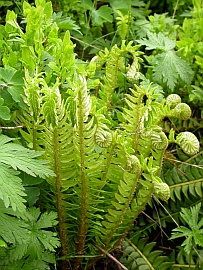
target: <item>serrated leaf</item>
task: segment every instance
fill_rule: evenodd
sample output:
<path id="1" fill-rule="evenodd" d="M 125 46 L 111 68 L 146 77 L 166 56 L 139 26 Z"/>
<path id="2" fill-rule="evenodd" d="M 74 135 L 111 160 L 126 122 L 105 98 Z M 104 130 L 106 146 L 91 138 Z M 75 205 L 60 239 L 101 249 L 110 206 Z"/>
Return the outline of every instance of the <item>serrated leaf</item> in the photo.
<path id="1" fill-rule="evenodd" d="M 46 212 L 41 215 L 40 218 L 37 223 L 38 228 L 47 228 L 52 227 L 57 225 L 58 221 L 56 220 L 57 218 L 57 213 L 52 211 L 48 213 Z"/>
<path id="2" fill-rule="evenodd" d="M 30 260 L 42 259 L 43 251 L 48 250 L 54 252 L 56 248 L 60 246 L 60 244 L 59 240 L 56 236 L 56 234 L 51 231 L 44 229 L 55 226 L 58 222 L 55 220 L 57 217 L 56 213 L 53 212 L 49 213 L 45 212 L 45 213 L 41 215 L 40 210 L 37 208 L 30 208 L 28 214 L 28 220 L 26 221 L 28 225 L 29 231 L 29 233 L 27 233 L 27 239 L 23 242 L 23 246 L 17 248 L 13 250 L 13 255 L 16 259 L 26 255 L 29 255 Z M 47 225 L 45 225 L 45 224 L 47 220 Z"/>
<path id="3" fill-rule="evenodd" d="M 153 71 L 153 79 L 157 82 L 161 84 L 162 82 L 167 84 L 168 87 L 172 90 L 173 90 L 179 78 L 184 82 L 188 84 L 190 84 L 193 77 L 193 72 L 189 65 L 183 60 L 178 56 L 176 54 L 174 51 L 170 50 L 171 51 L 161 53 L 161 54 L 155 56 L 154 61 L 150 64 L 154 64 Z"/>
<path id="4" fill-rule="evenodd" d="M 5 135 L 1 135 L 0 138 L 0 162 L 9 166 L 16 170 L 18 169 L 23 171 L 30 175 L 35 176 L 37 175 L 41 177 L 41 178 L 45 178 L 49 176 L 55 176 L 55 174 L 46 166 L 44 165 L 48 162 L 47 161 L 34 159 L 40 156 L 44 153 L 27 149 L 20 145 L 13 143 L 7 143 L 13 140 Z"/>
<path id="5" fill-rule="evenodd" d="M 24 188 L 23 188 L 21 179 L 17 176 L 19 172 L 15 172 L 13 169 L 9 168 L 4 164 L 0 164 L 0 187 L 1 185 L 0 192 L 0 198 L 4 203 L 4 204 L 7 209 L 10 205 L 15 212 L 17 210 L 21 212 L 25 210 L 25 205 L 23 204 L 27 201 L 22 197 L 27 195 L 24 191 Z"/>
<path id="6" fill-rule="evenodd" d="M 203 246 L 203 229 L 199 229 L 201 228 L 203 224 L 203 220 L 201 220 L 198 224 L 198 219 L 200 207 L 201 207 L 201 203 L 200 203 L 196 205 L 190 208 L 191 209 L 182 208 L 180 214 L 181 216 L 186 222 L 190 228 L 190 229 L 186 227 L 182 226 L 179 227 L 174 229 L 173 230 L 172 234 L 171 239 L 173 239 L 181 237 L 185 237 L 187 238 L 183 241 L 182 246 L 184 246 L 184 251 L 185 249 L 186 253 L 190 253 L 190 252 L 194 242 L 196 245 Z"/>
<path id="7" fill-rule="evenodd" d="M 25 192 L 27 195 L 26 199 L 29 205 L 29 207 L 31 207 L 36 203 L 39 198 L 40 194 L 40 192 L 39 188 L 35 187 L 25 187 Z"/>
<path id="8" fill-rule="evenodd" d="M 113 8 L 116 14 L 117 9 L 118 10 L 124 10 L 128 11 L 129 9 L 129 5 L 133 4 L 131 3 L 133 2 L 125 1 L 116 0 L 113 0 L 109 1 L 112 8 Z"/>
<path id="9" fill-rule="evenodd" d="M 140 44 L 146 46 L 146 50 L 160 49 L 161 50 L 168 51 L 174 49 L 176 45 L 176 41 L 170 39 L 160 32 L 158 34 L 154 33 L 148 33 L 148 39 L 144 38 L 136 41 Z"/>
<path id="10" fill-rule="evenodd" d="M 16 243 L 16 241 L 20 244 L 22 244 L 27 241 L 28 241 L 29 237 L 28 236 L 28 227 L 30 226 L 23 221 L 17 218 L 6 214 L 2 212 L 2 209 L 0 209 L 0 236 L 8 243 Z"/>

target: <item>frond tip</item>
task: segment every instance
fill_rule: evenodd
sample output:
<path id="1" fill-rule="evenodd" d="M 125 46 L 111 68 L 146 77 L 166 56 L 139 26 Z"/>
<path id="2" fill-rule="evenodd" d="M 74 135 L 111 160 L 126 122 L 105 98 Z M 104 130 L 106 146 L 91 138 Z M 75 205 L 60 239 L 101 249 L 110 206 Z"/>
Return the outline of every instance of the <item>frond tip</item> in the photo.
<path id="1" fill-rule="evenodd" d="M 155 193 L 154 193 L 157 198 L 163 200 L 163 201 L 167 201 L 170 197 L 170 190 L 169 186 L 165 183 L 161 182 L 162 183 L 155 183 L 154 186 Z"/>
<path id="2" fill-rule="evenodd" d="M 138 175 L 141 173 L 141 165 L 138 158 L 134 155 L 129 155 L 126 160 L 127 164 L 127 168 L 129 169 L 131 173 L 134 173 Z"/>
<path id="3" fill-rule="evenodd" d="M 171 95 L 167 96 L 166 100 L 166 104 L 169 104 L 171 108 L 174 108 L 177 104 L 181 103 L 181 97 L 179 95 L 175 94 L 169 94 Z"/>
<path id="4" fill-rule="evenodd" d="M 199 146 L 200 148 L 199 142 L 197 138 L 193 133 L 189 132 L 181 132 L 176 138 L 176 142 L 186 154 L 191 155 L 193 155 L 199 152 Z"/>
<path id="5" fill-rule="evenodd" d="M 168 140 L 164 132 L 160 132 L 158 133 L 152 132 L 151 137 L 152 145 L 154 149 L 159 150 L 163 150 L 167 148 L 168 144 Z"/>
<path id="6" fill-rule="evenodd" d="M 181 120 L 186 120 L 190 118 L 191 114 L 191 110 L 189 106 L 190 105 L 188 105 L 185 103 L 180 103 L 178 104 L 177 104 L 173 110 L 174 116 Z"/>
<path id="7" fill-rule="evenodd" d="M 98 130 L 95 135 L 95 140 L 96 144 L 102 148 L 106 148 L 110 146 L 112 142 L 112 134 L 110 132 L 102 130 Z"/>

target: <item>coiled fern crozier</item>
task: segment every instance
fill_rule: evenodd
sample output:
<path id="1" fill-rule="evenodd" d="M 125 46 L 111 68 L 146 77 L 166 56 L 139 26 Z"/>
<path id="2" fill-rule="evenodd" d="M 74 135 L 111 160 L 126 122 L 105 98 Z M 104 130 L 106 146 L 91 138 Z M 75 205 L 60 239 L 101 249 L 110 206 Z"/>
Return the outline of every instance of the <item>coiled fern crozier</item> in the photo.
<path id="1" fill-rule="evenodd" d="M 50 196 L 57 211 L 59 224 L 57 228 L 61 242 L 61 248 L 62 270 L 83 268 L 88 269 L 103 254 L 95 247 L 94 243 L 109 252 L 116 248 L 132 227 L 136 218 L 145 207 L 153 195 L 163 200 L 167 200 L 170 196 L 169 187 L 160 179 L 164 152 L 170 142 L 175 142 L 189 154 L 195 154 L 199 149 L 199 142 L 192 136 L 188 134 L 174 136 L 171 132 L 169 140 L 160 126 L 160 122 L 166 117 L 176 117 L 182 119 L 190 117 L 190 107 L 180 101 L 177 105 L 169 99 L 158 102 L 159 96 L 150 85 L 146 88 L 138 86 L 140 53 L 137 46 L 133 46 L 131 41 L 127 44 L 123 41 L 120 49 L 116 45 L 111 49 L 99 54 L 97 58 L 95 72 L 85 63 L 86 68 L 77 62 L 74 52 L 74 46 L 70 39 L 70 35 L 67 31 L 61 40 L 58 36 L 58 26 L 53 22 L 51 6 L 42 0 L 38 0 L 35 7 L 24 4 L 25 17 L 40 17 L 41 32 L 36 24 L 31 24 L 31 19 L 27 20 L 27 25 L 25 33 L 21 33 L 17 27 L 10 32 L 17 31 L 18 38 L 23 44 L 21 62 L 26 52 L 30 54 L 31 62 L 24 60 L 25 66 L 25 101 L 27 109 L 20 112 L 16 121 L 24 123 L 26 130 L 21 132 L 29 147 L 38 150 L 43 150 L 45 158 L 50 161 L 50 165 L 55 175 L 47 179 L 50 186 Z M 122 111 L 123 123 L 116 127 L 112 118 L 112 97 L 118 85 L 118 75 L 123 75 L 131 82 L 137 82 L 125 96 L 125 104 Z M 122 57 L 126 53 L 132 54 L 132 65 L 126 67 Z M 93 95 L 92 86 L 97 81 L 98 96 Z M 104 73 L 98 79 L 97 73 L 102 69 Z M 91 80 L 88 76 L 88 70 L 91 70 Z M 39 43 L 44 46 L 34 46 Z M 31 39 L 36 38 L 36 42 Z"/>

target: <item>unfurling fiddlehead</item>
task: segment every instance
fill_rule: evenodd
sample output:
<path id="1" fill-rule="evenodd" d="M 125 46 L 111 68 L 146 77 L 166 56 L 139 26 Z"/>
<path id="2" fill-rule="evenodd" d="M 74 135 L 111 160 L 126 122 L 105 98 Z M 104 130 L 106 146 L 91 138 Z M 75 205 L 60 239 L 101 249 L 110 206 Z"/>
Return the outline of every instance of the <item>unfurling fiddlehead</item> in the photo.
<path id="1" fill-rule="evenodd" d="M 188 120 L 186 119 L 190 118 L 191 114 L 191 110 L 189 106 L 185 103 L 179 103 L 179 105 L 178 103 L 172 111 L 173 116 L 181 120 Z"/>
<path id="2" fill-rule="evenodd" d="M 198 140 L 194 134 L 190 132 L 181 132 L 176 138 L 176 142 L 182 149 L 185 153 L 189 155 L 193 155 L 197 153 L 199 150 L 200 145 Z"/>
<path id="3" fill-rule="evenodd" d="M 112 134 L 110 132 L 98 129 L 96 133 L 95 134 L 95 140 L 96 144 L 102 148 L 106 148 L 110 146 L 112 142 Z"/>
<path id="4" fill-rule="evenodd" d="M 175 94 L 169 94 L 171 95 L 167 96 L 166 100 L 166 104 L 169 104 L 171 108 L 174 108 L 177 104 L 181 103 L 181 97 L 179 95 Z"/>
<path id="5" fill-rule="evenodd" d="M 170 190 L 169 186 L 165 183 L 161 182 L 155 182 L 154 184 L 154 188 L 155 192 L 154 193 L 156 197 L 156 198 L 160 199 L 164 201 L 167 201 L 170 197 Z"/>
<path id="6" fill-rule="evenodd" d="M 153 149 L 158 150 L 165 150 L 167 148 L 168 144 L 168 139 L 163 131 L 162 131 L 155 133 L 156 132 L 152 132 L 151 135 L 151 140 Z"/>
<path id="7" fill-rule="evenodd" d="M 135 174 L 140 175 L 141 171 L 141 167 L 139 159 L 134 155 L 128 155 L 126 159 L 127 168 L 130 172 Z"/>
<path id="8" fill-rule="evenodd" d="M 105 118 L 103 114 L 95 114 L 95 118 L 97 123 L 96 126 L 97 126 L 96 129 L 94 136 L 95 143 L 102 148 L 106 148 L 110 146 L 112 142 L 112 132 L 111 134 L 109 127 L 105 124 L 108 124 L 108 120 L 106 119 Z"/>

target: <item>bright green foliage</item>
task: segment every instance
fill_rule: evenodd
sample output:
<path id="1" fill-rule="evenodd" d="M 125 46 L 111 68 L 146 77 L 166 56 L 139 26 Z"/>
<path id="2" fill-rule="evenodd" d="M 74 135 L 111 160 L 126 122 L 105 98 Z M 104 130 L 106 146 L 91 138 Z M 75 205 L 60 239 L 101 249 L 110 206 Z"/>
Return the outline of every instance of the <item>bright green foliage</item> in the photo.
<path id="1" fill-rule="evenodd" d="M 145 45 L 147 50 L 157 49 L 157 53 L 156 50 L 152 56 L 146 57 L 147 61 L 152 65 L 152 73 L 153 71 L 152 77 L 154 81 L 160 84 L 166 84 L 169 88 L 168 92 L 173 91 L 179 79 L 188 84 L 190 84 L 192 80 L 193 76 L 193 72 L 188 63 L 180 58 L 174 50 L 175 45 L 175 41 L 170 39 L 166 37 L 161 33 L 157 34 L 153 34 L 149 33 L 148 35 L 148 39 L 144 38 L 140 40 L 137 40 L 139 44 Z"/>
<path id="2" fill-rule="evenodd" d="M 158 49 L 162 51 L 166 51 L 171 50 L 175 48 L 176 42 L 173 40 L 169 39 L 169 38 L 164 36 L 162 33 L 154 34 L 148 33 L 147 38 L 148 39 L 144 38 L 140 40 L 139 39 L 139 44 L 144 45 L 146 46 L 146 50 Z"/>
<path id="3" fill-rule="evenodd" d="M 0 137 L 0 165 L 1 175 L 1 188 L 0 197 L 3 201 L 7 209 L 10 205 L 14 211 L 17 210 L 22 211 L 25 209 L 25 205 L 23 203 L 26 201 L 21 197 L 26 196 L 24 189 L 21 182 L 21 179 L 17 176 L 19 173 L 17 169 L 21 170 L 29 174 L 34 176 L 38 175 L 42 178 L 49 176 L 54 176 L 53 172 L 48 168 L 44 165 L 48 162 L 41 160 L 36 160 L 35 158 L 43 154 L 40 152 L 36 152 L 26 149 L 19 144 L 11 143 L 12 139 L 6 136 L 2 135 Z"/>
<path id="4" fill-rule="evenodd" d="M 198 105 L 202 107 L 203 101 L 202 87 L 203 87 L 202 79 L 203 69 L 203 45 L 202 41 L 203 35 L 203 19 L 202 12 L 203 14 L 202 0 L 195 0 L 191 2 L 193 3 L 193 8 L 190 13 L 191 17 L 184 19 L 182 27 L 180 27 L 178 35 L 179 39 L 177 42 L 177 46 L 179 50 L 179 53 L 189 61 L 192 67 L 195 72 L 195 76 L 193 81 L 192 86 L 188 87 L 189 96 L 189 100 Z"/>
<path id="5" fill-rule="evenodd" d="M 116 16 L 117 24 L 117 29 L 118 33 L 122 40 L 126 40 L 125 39 L 128 33 L 130 25 L 129 26 L 130 22 L 130 16 L 128 14 L 124 15 L 118 10 L 117 12 L 119 16 L 117 18 Z"/>
<path id="6" fill-rule="evenodd" d="M 54 212 L 48 214 L 47 212 L 41 215 L 39 209 L 34 208 L 27 211 L 25 205 L 26 200 L 25 199 L 26 195 L 21 178 L 19 176 L 19 170 L 20 170 L 35 177 L 37 176 L 44 178 L 50 176 L 54 177 L 54 173 L 46 166 L 47 162 L 36 158 L 42 155 L 42 152 L 37 152 L 27 149 L 20 145 L 12 142 L 12 139 L 4 135 L 0 135 L 0 164 L 1 176 L 0 183 L 1 187 L 0 194 L 1 201 L 0 202 L 0 235 L 2 243 L 0 249 L 0 265 L 2 269 L 15 269 L 14 266 L 20 265 L 27 260 L 26 264 L 29 270 L 30 264 L 33 264 L 35 259 L 39 261 L 38 262 L 43 267 L 42 258 L 42 254 L 46 251 L 53 252 L 60 244 L 56 234 L 44 229 L 52 227 L 59 223 L 55 220 L 58 215 Z M 40 269 L 46 269 L 47 264 L 45 264 L 44 268 Z M 19 259 L 23 261 L 20 263 Z M 52 262 L 54 261 L 52 257 Z"/>
<path id="7" fill-rule="evenodd" d="M 38 259 L 30 261 L 25 259 L 26 258 L 12 262 L 10 260 L 8 264 L 8 259 L 5 260 L 5 259 L 1 261 L 1 269 L 4 270 L 35 270 L 33 269 L 40 270 L 45 270 L 50 269 L 50 264 L 55 264 L 55 259 L 53 254 L 47 252 L 43 252 L 42 257 L 43 255 L 42 261 L 41 259 L 37 260 Z"/>
<path id="8" fill-rule="evenodd" d="M 23 137 L 38 148 L 38 144 L 44 145 L 46 159 L 50 160 L 51 167 L 57 176 L 48 180 L 56 194 L 56 204 L 60 224 L 59 233 L 62 243 L 62 255 L 68 255 L 68 249 L 75 254 L 83 254 L 85 249 L 92 254 L 98 254 L 90 242 L 94 241 L 107 250 L 111 250 L 117 246 L 132 226 L 135 219 L 143 209 L 154 193 L 156 197 L 165 200 L 169 198 L 169 189 L 166 184 L 161 185 L 162 181 L 160 175 L 164 151 L 168 145 L 168 139 L 159 126 L 159 122 L 166 116 L 176 117 L 176 108 L 180 103 L 175 106 L 158 102 L 159 95 L 155 94 L 150 85 L 146 88 L 135 86 L 137 91 L 133 90 L 126 97 L 127 106 L 123 111 L 123 117 L 125 121 L 117 131 L 111 129 L 112 121 L 109 114 L 109 120 L 102 114 L 107 110 L 100 105 L 108 105 L 107 109 L 111 109 L 111 96 L 106 89 L 110 89 L 111 93 L 115 91 L 119 59 L 122 52 L 133 51 L 134 61 L 138 62 L 135 49 L 129 44 L 123 44 L 120 50 L 117 46 L 105 54 L 100 54 L 98 59 L 111 59 L 107 62 L 100 94 L 96 104 L 94 97 L 90 96 L 84 71 L 75 64 L 67 80 L 69 86 L 67 97 L 63 93 L 63 89 L 57 78 L 55 83 L 46 84 L 48 73 L 43 77 L 39 74 L 32 80 L 27 76 L 26 102 L 29 106 L 27 112 L 20 116 L 21 121 L 25 123 L 30 134 L 22 133 Z M 35 88 L 38 89 L 38 98 L 32 95 L 33 87 L 29 86 L 30 82 L 36 82 Z M 31 127 L 42 119 L 46 120 L 36 127 L 36 137 L 32 132 Z M 67 50 L 70 54 L 70 60 L 73 54 L 73 47 L 71 42 L 67 42 Z M 74 259 L 74 270 L 81 264 L 82 258 Z M 64 56 L 58 51 L 58 61 Z M 32 102 L 38 102 L 36 106 L 32 107 Z M 177 117 L 181 117 L 182 113 L 178 113 Z M 146 103 L 142 101 L 146 96 Z M 100 66 L 102 60 L 97 62 Z M 181 107 L 181 112 L 185 109 Z"/>
<path id="9" fill-rule="evenodd" d="M 199 212 L 201 207 L 201 203 L 200 203 L 188 209 L 186 209 L 182 208 L 182 212 L 180 214 L 186 223 L 190 228 L 184 227 L 186 226 L 181 226 L 177 228 L 173 229 L 171 239 L 173 239 L 181 237 L 185 237 L 187 238 L 183 241 L 182 246 L 184 246 L 184 250 L 188 253 L 190 253 L 194 245 L 198 245 L 202 247 L 203 247 L 203 228 L 202 230 L 203 222 L 203 217 L 200 221 L 199 218 Z"/>
<path id="10" fill-rule="evenodd" d="M 118 74 L 119 70 L 120 70 L 127 73 L 126 74 L 127 78 L 131 81 L 137 81 L 139 77 L 138 68 L 139 70 L 139 61 L 141 62 L 142 61 L 140 57 L 139 57 L 142 53 L 138 51 L 139 46 L 132 46 L 132 42 L 129 42 L 126 46 L 125 41 L 122 41 L 121 49 L 120 47 L 119 49 L 117 45 L 115 45 L 110 52 L 106 49 L 104 53 L 100 52 L 97 60 L 99 67 L 99 69 L 101 65 L 105 63 L 106 65 L 105 71 L 105 75 L 102 79 L 103 82 L 101 86 L 101 90 L 99 92 L 100 96 L 104 103 L 103 106 L 106 106 L 107 109 L 111 106 L 112 102 L 112 96 L 116 87 L 117 87 L 118 78 Z M 132 65 L 127 68 L 126 68 L 124 63 L 125 59 L 121 56 L 125 53 L 127 53 L 131 54 L 132 60 Z"/>
<path id="11" fill-rule="evenodd" d="M 81 4 L 86 10 L 90 10 L 91 18 L 93 25 L 103 25 L 104 21 L 111 22 L 113 21 L 112 13 L 112 9 L 105 5 L 100 7 L 97 9 L 95 8 L 93 2 L 89 0 L 82 0 L 81 3 Z"/>
<path id="12" fill-rule="evenodd" d="M 29 260 L 32 261 L 38 259 L 42 259 L 43 253 L 45 250 L 53 252 L 56 248 L 60 246 L 59 238 L 56 238 L 57 233 L 53 233 L 53 232 L 45 229 L 53 227 L 57 225 L 58 221 L 56 221 L 58 215 L 54 212 L 40 214 L 40 210 L 36 208 L 32 208 L 28 210 L 27 215 L 26 226 L 28 230 L 27 234 L 27 239 L 23 239 L 22 244 L 11 250 L 11 254 L 13 261 L 18 260 L 25 256 L 26 258 L 29 254 Z"/>
<path id="13" fill-rule="evenodd" d="M 1 246 L 4 250 L 7 242 L 12 245 L 12 250 L 7 252 L 2 261 L 5 265 L 6 256 L 8 256 L 10 265 L 20 268 L 24 259 L 28 269 L 38 263 L 44 269 L 49 261 L 53 262 L 51 255 L 59 245 L 59 241 L 50 228 L 57 225 L 56 216 L 53 212 L 40 213 L 36 208 L 23 209 L 26 202 L 22 199 L 25 194 L 17 169 L 46 179 L 40 191 L 26 201 L 32 207 L 41 194 L 39 203 L 43 210 L 56 208 L 58 216 L 58 231 L 61 243 L 60 256 L 62 261 L 60 267 L 64 270 L 91 267 L 101 254 L 95 247 L 94 242 L 109 253 L 120 245 L 122 240 L 133 227 L 135 220 L 151 200 L 153 196 L 157 199 L 168 200 L 170 196 L 170 188 L 161 178 L 162 167 L 165 153 L 169 143 L 176 143 L 188 154 L 196 154 L 199 150 L 199 143 L 196 138 L 184 133 L 176 134 L 171 130 L 168 138 L 159 124 L 166 117 L 184 120 L 191 116 L 191 108 L 177 96 L 170 96 L 165 100 L 150 83 L 139 85 L 141 56 L 140 46 L 123 40 L 120 45 L 115 45 L 110 49 L 106 48 L 88 63 L 77 59 L 69 31 L 61 33 L 57 16 L 52 16 L 51 1 L 35 0 L 35 6 L 24 2 L 23 9 L 25 20 L 25 26 L 22 30 L 13 11 L 8 12 L 3 32 L 2 61 L 1 84 L 6 84 L 11 100 L 18 102 L 14 123 L 26 127 L 19 130 L 24 144 L 32 150 L 26 150 L 19 145 L 13 143 L 10 149 L 10 138 L 2 144 L 2 172 L 8 176 L 16 191 L 17 202 L 8 196 L 9 185 L 5 186 L 6 192 L 2 193 L 2 199 L 5 205 L 3 215 L 8 224 L 13 222 L 16 229 L 26 234 L 21 243 L 10 231 L 6 239 L 2 236 Z M 186 82 L 191 80 L 192 73 L 188 65 L 174 53 L 175 42 L 160 34 L 153 34 L 151 41 L 141 39 L 140 44 L 146 44 L 147 48 L 161 50 L 160 54 L 151 56 L 158 62 L 154 66 L 154 79 L 160 83 L 168 85 L 173 89 L 179 78 Z M 115 4 L 119 6 L 121 18 L 124 24 L 119 24 L 119 32 L 122 39 L 128 36 L 126 25 L 126 7 L 130 2 L 110 1 L 110 6 L 97 7 L 95 2 L 85 0 L 81 2 L 84 9 L 89 11 L 91 21 L 95 26 L 95 31 L 100 31 L 102 26 L 111 22 Z M 173 64 L 159 75 L 158 64 L 165 68 L 165 59 L 170 56 L 174 60 Z M 48 161 L 52 171 L 45 166 L 46 162 L 34 159 L 41 154 Z M 158 260 L 154 252 L 153 262 L 157 268 L 164 259 Z M 140 259 L 140 265 L 145 265 L 147 260 Z M 148 254 L 153 246 L 147 246 Z M 17 73 L 19 81 L 14 80 Z M 36 187 L 28 184 L 27 188 Z M 12 211 L 10 216 L 5 211 Z M 126 32 L 121 33 L 122 26 Z M 17 95 L 19 89 L 24 91 Z M 9 106 L 11 111 L 16 108 Z M 133 1 L 131 7 L 136 6 Z M 17 70 L 23 70 L 20 74 Z M 166 270 L 169 264 L 165 264 Z"/>
<path id="14" fill-rule="evenodd" d="M 151 15 L 146 18 L 141 18 L 135 21 L 134 24 L 134 29 L 136 38 L 141 38 L 145 37 L 150 33 L 154 34 L 154 33 L 158 34 L 161 33 L 170 38 L 174 38 L 176 35 L 176 30 L 178 27 L 179 26 L 174 24 L 174 19 L 170 18 L 172 17 L 167 16 L 167 13 L 160 14 L 156 14 L 156 13 L 152 15 Z"/>

